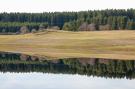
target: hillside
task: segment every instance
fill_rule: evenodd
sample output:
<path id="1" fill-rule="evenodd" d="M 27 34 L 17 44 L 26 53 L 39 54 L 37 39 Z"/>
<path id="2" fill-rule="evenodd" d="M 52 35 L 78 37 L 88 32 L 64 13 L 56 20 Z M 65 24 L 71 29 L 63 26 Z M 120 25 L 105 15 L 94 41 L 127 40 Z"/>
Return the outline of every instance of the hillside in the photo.
<path id="1" fill-rule="evenodd" d="M 89 31 L 78 32 L 58 31 L 48 31 L 36 33 L 32 33 L 21 35 L 0 35 L 0 51 L 11 52 L 18 53 L 22 53 L 32 55 L 44 56 L 54 58 L 58 58 L 77 57 L 101 58 L 120 59 L 135 59 L 135 31 L 124 30 L 120 31 L 93 31 L 87 32 Z"/>

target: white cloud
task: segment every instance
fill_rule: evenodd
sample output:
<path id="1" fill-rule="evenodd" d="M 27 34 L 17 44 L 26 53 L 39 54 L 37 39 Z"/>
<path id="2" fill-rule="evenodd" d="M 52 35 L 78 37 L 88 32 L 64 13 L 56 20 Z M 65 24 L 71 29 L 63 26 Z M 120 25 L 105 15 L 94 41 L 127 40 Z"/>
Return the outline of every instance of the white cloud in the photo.
<path id="1" fill-rule="evenodd" d="M 0 0 L 0 12 L 5 12 L 3 11 L 8 12 L 47 12 L 52 11 L 50 12 L 59 11 L 75 11 L 86 10 L 103 9 L 107 9 L 107 8 L 111 9 L 113 8 L 120 9 L 135 8 L 135 0 Z"/>

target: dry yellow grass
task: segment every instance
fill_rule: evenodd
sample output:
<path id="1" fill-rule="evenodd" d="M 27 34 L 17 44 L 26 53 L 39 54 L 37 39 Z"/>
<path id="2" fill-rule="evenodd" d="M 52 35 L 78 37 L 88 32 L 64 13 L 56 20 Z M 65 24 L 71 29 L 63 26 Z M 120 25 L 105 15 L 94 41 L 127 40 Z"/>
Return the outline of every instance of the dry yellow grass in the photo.
<path id="1" fill-rule="evenodd" d="M 49 31 L 36 33 L 32 34 L 16 35 L 0 35 L 0 51 L 10 52 L 21 53 L 32 55 L 45 56 L 54 58 L 58 58 L 77 57 L 87 57 L 101 58 L 120 59 L 135 59 L 135 31 L 132 31 L 127 30 L 123 31 L 101 31 L 81 32 L 76 32 L 56 31 Z"/>

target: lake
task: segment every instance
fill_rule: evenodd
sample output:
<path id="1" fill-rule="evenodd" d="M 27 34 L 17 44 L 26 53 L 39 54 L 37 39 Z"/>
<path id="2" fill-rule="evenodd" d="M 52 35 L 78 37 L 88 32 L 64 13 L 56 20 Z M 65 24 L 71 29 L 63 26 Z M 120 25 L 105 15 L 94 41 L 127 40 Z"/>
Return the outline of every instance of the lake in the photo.
<path id="1" fill-rule="evenodd" d="M 92 58 L 75 58 L 55 59 L 51 60 L 44 57 L 31 56 L 23 54 L 15 53 L 11 53 L 1 52 L 0 55 L 0 85 L 1 83 L 0 89 L 105 89 L 103 88 L 110 89 L 135 89 L 134 83 L 135 81 L 135 61 L 133 60 L 122 60 L 112 59 Z"/>
<path id="2" fill-rule="evenodd" d="M 0 73 L 0 84 L 1 84 L 0 88 L 3 89 L 135 89 L 134 82 L 135 84 L 135 80 L 128 80 L 124 78 L 125 79 L 113 79 L 107 78 L 109 79 L 98 77 L 86 76 L 82 75 L 62 74 L 42 73 L 37 73 L 36 72 L 32 73 Z"/>

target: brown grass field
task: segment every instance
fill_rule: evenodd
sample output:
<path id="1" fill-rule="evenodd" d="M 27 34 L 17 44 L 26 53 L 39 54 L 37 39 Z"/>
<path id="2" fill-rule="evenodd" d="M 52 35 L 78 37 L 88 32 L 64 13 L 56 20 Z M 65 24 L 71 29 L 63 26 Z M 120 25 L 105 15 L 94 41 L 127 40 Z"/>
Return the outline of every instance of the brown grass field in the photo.
<path id="1" fill-rule="evenodd" d="M 0 51 L 8 52 L 21 53 L 27 54 L 30 55 L 44 56 L 50 58 L 71 58 L 75 57 L 77 58 L 81 57 L 96 58 L 101 58 L 120 59 L 126 59 L 130 60 L 131 59 L 135 59 L 135 31 L 131 30 L 110 31 L 95 31 L 85 32 L 87 31 L 81 32 L 73 32 L 61 31 L 57 31 L 51 30 L 53 31 L 49 31 L 34 33 L 32 33 L 20 35 L 0 35 Z"/>

